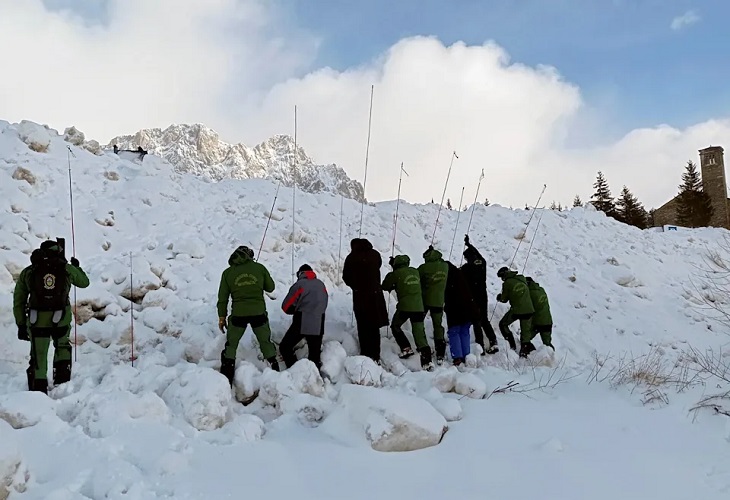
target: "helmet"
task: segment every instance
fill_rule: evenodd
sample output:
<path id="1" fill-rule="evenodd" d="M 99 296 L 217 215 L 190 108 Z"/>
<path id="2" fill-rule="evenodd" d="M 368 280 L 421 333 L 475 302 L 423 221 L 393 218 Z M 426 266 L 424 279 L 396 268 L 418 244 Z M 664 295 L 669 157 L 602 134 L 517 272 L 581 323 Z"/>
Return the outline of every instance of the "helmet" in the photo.
<path id="1" fill-rule="evenodd" d="M 254 251 L 250 248 L 246 246 L 242 245 L 237 248 L 236 252 L 241 252 L 247 255 L 252 259 L 254 258 Z"/>
<path id="2" fill-rule="evenodd" d="M 502 267 L 498 270 L 497 275 L 499 278 L 503 278 L 509 271 L 509 268 L 507 267 Z"/>

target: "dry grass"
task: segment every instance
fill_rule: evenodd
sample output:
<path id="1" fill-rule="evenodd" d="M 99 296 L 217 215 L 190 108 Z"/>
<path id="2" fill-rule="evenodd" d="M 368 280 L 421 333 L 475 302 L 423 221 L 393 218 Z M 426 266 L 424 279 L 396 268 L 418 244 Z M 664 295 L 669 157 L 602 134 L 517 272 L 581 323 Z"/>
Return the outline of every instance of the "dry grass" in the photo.
<path id="1" fill-rule="evenodd" d="M 35 176 L 27 169 L 23 167 L 17 167 L 13 173 L 12 178 L 16 180 L 22 180 L 27 182 L 31 185 L 35 185 L 37 181 Z"/>

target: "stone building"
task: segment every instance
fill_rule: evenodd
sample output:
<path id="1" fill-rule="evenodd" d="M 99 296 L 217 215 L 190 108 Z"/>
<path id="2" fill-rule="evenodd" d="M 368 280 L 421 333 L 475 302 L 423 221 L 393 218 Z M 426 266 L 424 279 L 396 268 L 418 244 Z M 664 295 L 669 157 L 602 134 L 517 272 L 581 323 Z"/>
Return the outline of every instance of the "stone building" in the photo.
<path id="1" fill-rule="evenodd" d="M 729 202 L 727 194 L 727 186 L 724 163 L 723 148 L 718 145 L 699 150 L 701 175 L 704 192 L 709 195 L 714 212 L 710 226 L 730 229 L 730 221 Z M 675 197 L 654 211 L 654 226 L 677 225 L 676 213 L 678 196 Z"/>

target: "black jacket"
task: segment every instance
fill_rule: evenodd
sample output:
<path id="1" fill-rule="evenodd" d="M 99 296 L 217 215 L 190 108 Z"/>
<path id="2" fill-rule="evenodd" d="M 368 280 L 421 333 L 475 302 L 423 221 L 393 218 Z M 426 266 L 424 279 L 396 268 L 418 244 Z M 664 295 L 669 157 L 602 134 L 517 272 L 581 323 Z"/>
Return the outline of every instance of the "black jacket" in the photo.
<path id="1" fill-rule="evenodd" d="M 473 323 L 479 319 L 479 311 L 475 304 L 471 294 L 466 280 L 461 270 L 450 262 L 447 263 L 449 267 L 445 295 L 445 302 L 444 311 L 446 315 L 447 323 L 448 327 L 462 325 L 466 323 Z"/>
<path id="2" fill-rule="evenodd" d="M 467 243 L 467 248 L 464 252 L 466 263 L 462 265 L 461 269 L 475 303 L 481 309 L 486 308 L 488 303 L 486 276 L 486 261 L 475 247 Z"/>
<path id="3" fill-rule="evenodd" d="M 378 327 L 386 326 L 388 322 L 387 310 L 381 284 L 381 276 L 380 269 L 382 265 L 382 258 L 367 239 L 356 238 L 351 241 L 351 253 L 346 257 L 343 268 L 343 282 L 353 290 L 353 309 L 358 321 L 366 322 Z"/>

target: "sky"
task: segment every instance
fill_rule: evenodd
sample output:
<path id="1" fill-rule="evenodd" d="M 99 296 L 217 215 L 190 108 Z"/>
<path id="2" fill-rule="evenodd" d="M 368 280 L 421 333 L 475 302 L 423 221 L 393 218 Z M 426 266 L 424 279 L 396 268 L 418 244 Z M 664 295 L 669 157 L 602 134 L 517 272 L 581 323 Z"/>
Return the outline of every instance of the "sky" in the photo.
<path id="1" fill-rule="evenodd" d="M 607 0 L 595 3 L 576 0 L 229 0 L 0 0 L 0 118 L 13 122 L 28 119 L 62 130 L 71 124 L 104 144 L 114 136 L 175 123 L 205 123 L 228 142 L 253 145 L 277 133 L 293 134 L 296 104 L 298 141 L 317 163 L 339 163 L 355 180 L 364 178 L 370 92 L 373 85 L 373 109 L 366 195 L 372 201 L 396 198 L 400 162 L 411 175 L 404 179 L 401 197 L 414 202 L 440 201 L 453 151 L 456 155 L 445 195 L 456 205 L 464 186 L 464 205 L 474 201 L 481 169 L 485 175 L 477 198 L 508 206 L 533 205 L 544 184 L 548 184 L 542 202 L 571 203 L 575 194 L 588 201 L 598 169 L 604 173 L 615 196 L 626 184 L 648 208 L 659 206 L 676 194 L 684 163 L 698 160 L 697 150 L 712 145 L 730 146 L 730 44 L 725 20 L 730 16 L 730 2 L 719 0 Z"/>

